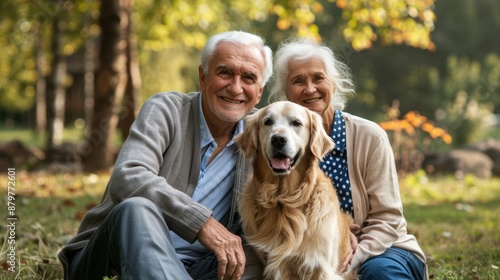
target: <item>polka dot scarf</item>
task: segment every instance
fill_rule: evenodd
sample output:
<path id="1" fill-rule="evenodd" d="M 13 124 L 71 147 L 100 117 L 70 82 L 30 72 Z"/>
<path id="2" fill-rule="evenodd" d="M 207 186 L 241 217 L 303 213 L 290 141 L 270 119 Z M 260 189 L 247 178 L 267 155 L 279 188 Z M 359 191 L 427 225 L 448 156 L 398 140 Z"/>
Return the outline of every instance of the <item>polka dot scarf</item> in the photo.
<path id="1" fill-rule="evenodd" d="M 331 137 L 337 146 L 327 154 L 320 163 L 321 168 L 331 179 L 336 189 L 337 195 L 339 199 L 341 209 L 353 216 L 353 206 L 351 188 L 348 173 L 348 169 L 346 145 L 346 134 L 345 121 L 340 110 L 335 110 L 335 115 L 331 133 Z"/>

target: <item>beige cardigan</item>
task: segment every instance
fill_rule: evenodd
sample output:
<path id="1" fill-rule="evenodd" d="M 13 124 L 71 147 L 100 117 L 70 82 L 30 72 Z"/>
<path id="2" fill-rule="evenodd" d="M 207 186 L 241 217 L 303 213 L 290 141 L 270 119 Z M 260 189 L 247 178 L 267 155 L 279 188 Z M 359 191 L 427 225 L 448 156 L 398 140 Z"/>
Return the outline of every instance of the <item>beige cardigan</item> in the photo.
<path id="1" fill-rule="evenodd" d="M 343 112 L 346 125 L 346 132 L 348 167 L 353 199 L 355 223 L 362 227 L 356 234 L 359 244 L 350 269 L 357 268 L 370 257 L 382 254 L 388 248 L 393 246 L 411 251 L 421 260 L 426 263 L 426 258 L 415 237 L 407 232 L 407 223 L 403 215 L 403 209 L 399 190 L 398 177 L 392 149 L 386 132 L 375 123 L 359 117 Z M 426 278 L 428 278 L 426 265 Z"/>

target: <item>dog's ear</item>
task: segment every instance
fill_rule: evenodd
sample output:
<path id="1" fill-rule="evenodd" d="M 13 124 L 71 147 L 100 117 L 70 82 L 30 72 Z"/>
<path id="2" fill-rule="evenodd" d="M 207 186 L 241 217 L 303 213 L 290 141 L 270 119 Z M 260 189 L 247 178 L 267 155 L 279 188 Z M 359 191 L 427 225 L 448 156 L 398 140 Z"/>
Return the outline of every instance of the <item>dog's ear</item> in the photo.
<path id="1" fill-rule="evenodd" d="M 242 151 L 246 158 L 251 158 L 255 154 L 257 149 L 258 133 L 258 112 L 251 115 L 247 115 L 244 120 L 244 128 L 243 132 L 235 137 L 235 140 Z"/>
<path id="2" fill-rule="evenodd" d="M 333 141 L 326 132 L 323 127 L 322 121 L 322 117 L 318 114 L 309 110 L 311 125 L 310 124 L 311 129 L 310 146 L 312 154 L 319 160 L 321 161 L 326 154 L 336 146 Z"/>

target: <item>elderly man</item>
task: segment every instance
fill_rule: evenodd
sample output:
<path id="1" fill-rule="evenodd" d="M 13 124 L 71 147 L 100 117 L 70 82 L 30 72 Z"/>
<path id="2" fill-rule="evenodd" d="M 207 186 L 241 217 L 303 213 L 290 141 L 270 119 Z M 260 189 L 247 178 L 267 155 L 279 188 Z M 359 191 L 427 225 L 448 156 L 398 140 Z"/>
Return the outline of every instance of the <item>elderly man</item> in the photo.
<path id="1" fill-rule="evenodd" d="M 64 267 L 65 279 L 101 279 L 105 276 L 119 275 L 120 279 L 260 279 L 261 268 L 251 251 L 242 240 L 236 201 L 237 189 L 242 187 L 249 166 L 237 149 L 233 137 L 242 131 L 242 120 L 260 100 L 265 85 L 272 74 L 272 52 L 261 37 L 241 31 L 231 31 L 211 36 L 201 53 L 201 64 L 199 68 L 199 80 L 200 92 L 186 94 L 174 92 L 158 93 L 145 102 L 122 147 L 101 203 L 86 214 L 75 237 L 65 246 L 59 255 L 60 260 Z"/>

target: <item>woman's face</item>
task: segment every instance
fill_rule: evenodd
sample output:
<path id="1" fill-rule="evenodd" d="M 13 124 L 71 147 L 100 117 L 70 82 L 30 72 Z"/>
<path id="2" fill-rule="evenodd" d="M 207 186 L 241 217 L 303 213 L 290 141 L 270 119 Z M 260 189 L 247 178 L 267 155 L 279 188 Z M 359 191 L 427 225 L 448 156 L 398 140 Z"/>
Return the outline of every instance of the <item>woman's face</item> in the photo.
<path id="1" fill-rule="evenodd" d="M 289 71 L 285 87 L 286 98 L 290 101 L 294 102 L 320 114 L 321 114 L 330 106 L 332 97 L 335 87 L 333 83 L 328 79 L 324 65 L 322 61 L 316 58 L 312 58 L 305 60 L 293 60 L 288 63 L 288 69 Z"/>

